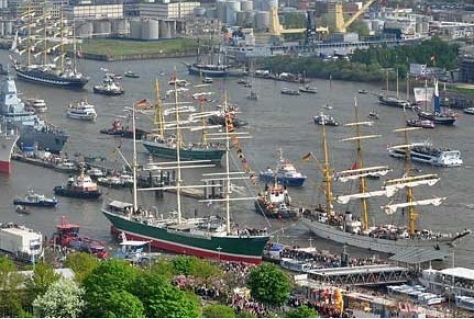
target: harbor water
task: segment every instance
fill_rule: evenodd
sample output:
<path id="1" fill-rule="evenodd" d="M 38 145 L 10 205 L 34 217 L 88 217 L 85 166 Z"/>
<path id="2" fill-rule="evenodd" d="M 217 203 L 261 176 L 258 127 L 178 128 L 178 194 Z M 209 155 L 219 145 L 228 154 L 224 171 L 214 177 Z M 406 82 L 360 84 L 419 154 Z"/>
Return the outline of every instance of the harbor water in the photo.
<path id="1" fill-rule="evenodd" d="M 215 99 L 220 99 L 226 88 L 229 102 L 238 106 L 241 113 L 237 115 L 250 123 L 243 130 L 248 131 L 253 138 L 241 141 L 245 158 L 254 172 L 275 166 L 278 150 L 282 149 L 285 157 L 294 162 L 296 167 L 309 177 L 304 187 L 289 190 L 293 201 L 303 207 L 315 206 L 324 200 L 321 190 L 321 175 L 318 161 L 300 161 L 310 151 L 319 161 L 323 160 L 321 141 L 322 128 L 313 124 L 313 117 L 322 111 L 330 114 L 341 123 L 354 122 L 354 101 L 356 97 L 359 120 L 368 120 L 368 113 L 376 109 L 380 117 L 373 126 L 361 128 L 369 134 L 380 134 L 381 137 L 364 142 L 364 163 L 368 166 L 388 165 L 392 168 L 391 177 L 401 177 L 404 162 L 388 157 L 387 146 L 403 143 L 402 137 L 391 131 L 405 124 L 403 110 L 379 105 L 374 94 L 356 94 L 359 89 L 379 93 L 384 83 L 372 84 L 333 81 L 331 90 L 327 80 L 314 80 L 310 85 L 318 87 L 318 93 L 290 96 L 279 94 L 283 87 L 298 89 L 298 84 L 259 79 L 254 80 L 254 89 L 260 97 L 258 101 L 247 100 L 249 89 L 237 83 L 237 78 L 214 80 Z M 124 108 L 144 98 L 154 102 L 154 78 L 160 79 L 162 95 L 171 88 L 167 83 L 176 65 L 178 76 L 199 84 L 200 78 L 189 76 L 183 62 L 193 62 L 173 59 L 115 62 L 109 63 L 81 60 L 78 67 L 92 78 L 83 92 L 68 91 L 17 81 L 17 86 L 24 98 L 44 98 L 48 105 L 46 120 L 67 129 L 70 137 L 64 150 L 69 156 L 80 153 L 86 156 L 104 156 L 119 168 L 125 164 L 115 149 L 118 145 L 127 159 L 131 159 L 132 141 L 99 134 L 99 129 L 111 127 L 113 120 L 122 118 Z M 456 232 L 468 228 L 474 229 L 474 200 L 470 186 L 474 176 L 474 124 L 474 116 L 462 115 L 453 127 L 438 126 L 433 130 L 422 130 L 411 133 L 413 142 L 429 140 L 438 146 L 462 150 L 465 167 L 446 169 L 414 164 L 424 173 L 437 173 L 442 179 L 432 187 L 420 187 L 415 190 L 416 199 L 447 197 L 439 207 L 420 207 L 420 228 L 430 228 L 437 232 Z M 0 221 L 23 224 L 50 236 L 64 214 L 70 221 L 82 225 L 81 232 L 112 245 L 108 220 L 99 212 L 103 200 L 89 201 L 59 197 L 59 206 L 54 210 L 34 209 L 29 216 L 18 216 L 13 205 L 13 198 L 33 189 L 37 192 L 52 195 L 53 187 L 65 183 L 67 174 L 14 161 L 12 175 L 0 175 Z M 232 203 L 234 221 L 241 226 L 266 227 L 284 243 L 303 246 L 311 245 L 337 253 L 343 251 L 341 246 L 311 236 L 305 227 L 297 222 L 269 220 L 255 213 L 252 202 L 238 201 Z M 354 144 L 340 140 L 354 135 L 352 127 L 327 127 L 332 164 L 336 170 L 348 170 L 356 159 Z M 120 74 L 130 69 L 140 75 L 139 79 L 124 78 L 121 82 L 126 92 L 123 96 L 113 97 L 92 94 L 92 86 L 101 83 L 104 73 L 101 68 Z M 98 115 L 96 122 L 76 121 L 66 118 L 66 108 L 69 103 L 85 99 L 95 105 Z M 370 207 L 372 224 L 400 223 L 408 217 L 398 213 L 388 217 L 380 207 L 397 198 L 386 199 L 378 198 Z M 199 203 L 194 199 L 184 198 L 183 212 L 185 216 L 206 215 L 225 212 L 220 204 Z M 140 192 L 139 199 L 150 205 L 155 205 L 163 216 L 176 207 L 175 195 L 166 193 L 163 199 L 155 198 L 153 192 Z M 474 267 L 474 260 L 471 256 L 474 240 L 472 236 L 458 244 L 455 251 L 455 263 L 460 266 Z M 265 188 L 263 184 L 254 185 L 248 180 L 232 189 L 239 196 L 252 196 Z M 224 170 L 218 167 L 183 172 L 186 184 L 200 183 L 203 173 Z M 103 189 L 104 198 L 133 199 L 130 190 Z M 140 114 L 136 120 L 140 128 L 152 129 L 152 118 Z M 141 144 L 137 144 L 139 161 L 147 161 L 148 154 Z M 335 193 L 349 193 L 354 185 L 336 185 Z M 348 248 L 348 252 L 354 256 L 371 256 L 371 252 Z M 339 211 L 351 210 L 359 216 L 357 204 L 338 206 Z M 8 51 L 0 51 L 0 63 L 8 64 Z M 383 180 L 369 182 L 369 189 L 380 189 Z M 235 155 L 231 165 L 241 167 L 240 161 Z M 332 104 L 333 110 L 322 109 L 325 104 Z M 186 139 L 197 141 L 197 137 L 188 135 Z M 408 118 L 416 117 L 414 113 L 407 111 Z M 217 102 L 207 108 L 215 110 Z M 406 93 L 400 92 L 402 99 Z"/>

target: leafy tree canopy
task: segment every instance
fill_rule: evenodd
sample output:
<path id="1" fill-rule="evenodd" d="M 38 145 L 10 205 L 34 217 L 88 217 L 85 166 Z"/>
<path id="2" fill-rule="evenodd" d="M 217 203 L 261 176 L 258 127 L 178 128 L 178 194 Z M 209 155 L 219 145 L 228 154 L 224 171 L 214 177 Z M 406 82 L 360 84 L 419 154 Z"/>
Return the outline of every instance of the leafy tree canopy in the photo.
<path id="1" fill-rule="evenodd" d="M 204 308 L 202 314 L 204 318 L 236 318 L 234 310 L 230 307 L 225 305 L 215 304 L 211 304 L 213 305 L 209 305 Z"/>
<path id="2" fill-rule="evenodd" d="M 220 269 L 216 266 L 212 264 L 207 260 L 199 259 L 195 257 L 191 256 L 178 256 L 173 258 L 171 262 L 173 266 L 174 274 L 177 275 L 190 275 L 196 277 L 204 278 L 208 278 L 211 276 L 217 275 L 221 273 Z"/>
<path id="3" fill-rule="evenodd" d="M 98 318 L 144 318 L 144 307 L 141 301 L 137 297 L 130 293 L 126 291 L 121 290 L 117 291 L 114 290 L 109 292 L 102 296 L 101 304 L 102 306 L 97 314 L 102 314 L 99 316 L 95 316 Z"/>
<path id="4" fill-rule="evenodd" d="M 286 273 L 275 265 L 270 263 L 263 263 L 258 267 L 251 270 L 247 283 L 248 286 L 251 290 L 251 294 L 256 300 L 268 305 L 280 306 L 287 302 L 289 294 L 290 294 L 291 286 L 290 280 Z"/>
<path id="5" fill-rule="evenodd" d="M 310 308 L 305 305 L 303 305 L 296 308 L 290 310 L 286 313 L 286 317 L 289 318 L 315 318 L 319 317 L 316 311 L 315 310 Z"/>
<path id="6" fill-rule="evenodd" d="M 166 317 L 170 318 L 199 317 L 200 313 L 199 303 L 194 299 L 188 297 L 184 292 L 173 286 L 167 278 L 151 272 L 145 272 L 135 278 L 131 291 L 136 296 L 142 301 L 144 308 L 146 317 L 157 318 L 162 318 Z"/>
<path id="7" fill-rule="evenodd" d="M 68 255 L 65 263 L 65 267 L 71 268 L 75 274 L 75 280 L 81 284 L 85 278 L 97 267 L 99 262 L 98 259 L 90 254 L 81 252 L 76 252 L 78 253 L 73 253 Z"/>
<path id="8" fill-rule="evenodd" d="M 66 279 L 60 279 L 49 286 L 45 294 L 37 297 L 32 304 L 37 318 L 79 318 L 85 305 L 85 303 L 83 299 L 84 289 L 78 286 L 78 285 L 75 281 Z"/>

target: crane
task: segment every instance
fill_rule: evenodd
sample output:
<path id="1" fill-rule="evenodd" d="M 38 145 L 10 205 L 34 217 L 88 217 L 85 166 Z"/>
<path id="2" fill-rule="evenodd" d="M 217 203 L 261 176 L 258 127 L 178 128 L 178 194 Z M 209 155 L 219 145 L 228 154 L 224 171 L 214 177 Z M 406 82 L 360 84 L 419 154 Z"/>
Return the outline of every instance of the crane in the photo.
<path id="1" fill-rule="evenodd" d="M 335 5 L 335 32 L 342 33 L 346 33 L 348 27 L 366 11 L 376 0 L 369 0 L 353 15 L 352 15 L 348 21 L 344 21 L 343 12 L 343 8 L 342 3 L 338 2 Z"/>
<path id="2" fill-rule="evenodd" d="M 283 34 L 292 34 L 303 33 L 307 31 L 307 28 L 302 28 L 284 29 L 282 25 L 280 24 L 278 14 L 278 8 L 274 7 L 271 7 L 269 11 L 270 14 L 269 33 L 274 36 L 279 36 Z"/>

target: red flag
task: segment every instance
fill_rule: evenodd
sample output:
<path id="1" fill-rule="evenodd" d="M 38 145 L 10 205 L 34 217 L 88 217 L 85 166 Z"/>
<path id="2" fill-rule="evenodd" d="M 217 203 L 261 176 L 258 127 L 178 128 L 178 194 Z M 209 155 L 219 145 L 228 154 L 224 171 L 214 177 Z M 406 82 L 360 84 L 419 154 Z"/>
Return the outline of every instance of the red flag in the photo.
<path id="1" fill-rule="evenodd" d="M 147 109 L 149 108 L 151 104 L 146 100 L 148 99 L 144 99 L 137 101 L 135 104 L 135 108 L 145 110 L 143 109 Z"/>
<path id="2" fill-rule="evenodd" d="M 350 170 L 356 170 L 358 167 L 357 161 L 355 162 L 351 165 Z"/>

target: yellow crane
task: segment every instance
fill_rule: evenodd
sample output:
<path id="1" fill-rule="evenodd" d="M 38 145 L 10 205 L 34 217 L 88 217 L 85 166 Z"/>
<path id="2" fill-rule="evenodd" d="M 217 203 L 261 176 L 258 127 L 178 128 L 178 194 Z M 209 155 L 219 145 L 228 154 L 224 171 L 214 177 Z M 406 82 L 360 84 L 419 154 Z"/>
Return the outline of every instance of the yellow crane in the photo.
<path id="1" fill-rule="evenodd" d="M 269 11 L 270 16 L 269 27 L 269 33 L 274 36 L 280 36 L 283 34 L 293 34 L 302 33 L 306 32 L 307 28 L 302 28 L 284 29 L 282 25 L 280 24 L 278 14 L 278 8 L 274 7 L 271 7 Z"/>
<path id="2" fill-rule="evenodd" d="M 348 21 L 344 21 L 343 11 L 343 7 L 342 3 L 339 2 L 335 3 L 335 32 L 340 33 L 345 33 L 347 32 L 347 28 L 365 12 L 376 0 L 368 0 L 355 14 L 350 17 Z"/>

